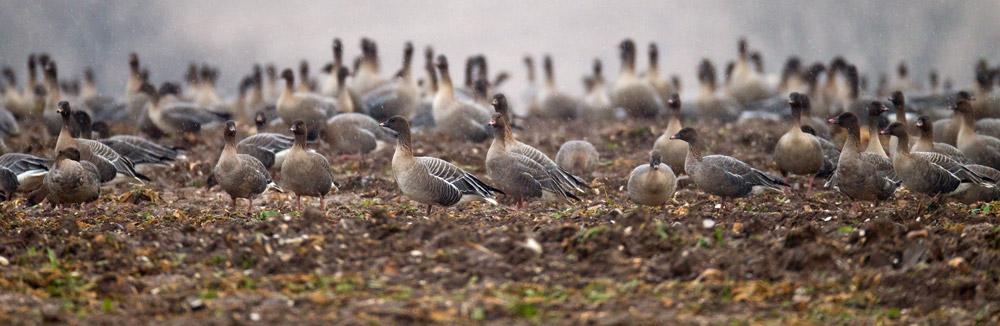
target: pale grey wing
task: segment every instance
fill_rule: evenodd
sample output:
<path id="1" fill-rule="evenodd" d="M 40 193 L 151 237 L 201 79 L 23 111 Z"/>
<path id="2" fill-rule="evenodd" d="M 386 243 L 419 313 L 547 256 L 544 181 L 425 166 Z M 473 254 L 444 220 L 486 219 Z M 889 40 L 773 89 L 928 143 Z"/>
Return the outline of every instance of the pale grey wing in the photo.
<path id="1" fill-rule="evenodd" d="M 48 170 L 47 164 L 51 161 L 33 155 L 21 153 L 8 153 L 0 156 L 0 166 L 9 170 L 15 174 L 19 174 L 26 171 L 37 170 Z"/>
<path id="2" fill-rule="evenodd" d="M 339 112 L 339 109 L 336 104 L 335 100 L 314 94 L 297 94 L 301 96 L 299 105 L 306 107 L 314 111 L 315 114 L 328 118 L 333 116 Z"/>
<path id="3" fill-rule="evenodd" d="M 996 184 L 1000 183 L 1000 171 L 986 166 L 975 164 L 967 165 L 965 167 L 983 177 L 985 182 L 986 181 Z"/>
<path id="4" fill-rule="evenodd" d="M 81 139 L 77 139 L 78 144 L 80 141 L 90 147 L 92 155 L 100 157 L 109 162 L 114 166 L 117 172 L 132 178 L 139 179 L 139 174 L 135 171 L 133 163 L 128 159 L 119 155 L 119 154 L 109 147 L 97 141 Z"/>
<path id="5" fill-rule="evenodd" d="M 887 179 L 894 183 L 898 184 L 900 180 L 894 169 L 890 160 L 882 156 L 873 153 L 865 152 L 861 156 L 861 160 L 865 163 L 871 165 L 874 169 L 875 173 L 879 176 Z"/>
<path id="6" fill-rule="evenodd" d="M 911 154 L 913 155 L 925 158 L 929 162 L 943 169 L 952 174 L 962 182 L 970 182 L 978 184 L 984 184 L 993 183 L 983 180 L 991 180 L 989 178 L 969 169 L 964 165 L 953 159 L 945 155 L 939 153 L 925 152 L 917 152 Z"/>
<path id="7" fill-rule="evenodd" d="M 272 133 L 260 133 L 246 138 L 240 141 L 237 146 L 237 152 L 241 154 L 246 154 L 254 157 L 267 168 L 272 167 L 275 161 L 275 154 L 279 152 L 290 148 L 294 143 L 294 139 L 284 135 Z"/>
<path id="8" fill-rule="evenodd" d="M 5 135 L 18 135 L 21 133 L 20 128 L 17 121 L 10 111 L 0 107 L 0 134 Z"/>
<path id="9" fill-rule="evenodd" d="M 455 187 L 464 195 L 475 195 L 481 197 L 488 198 L 493 196 L 497 193 L 501 193 L 500 191 L 486 184 L 471 174 L 448 162 L 437 158 L 429 157 L 418 157 L 417 161 L 426 168 L 429 173 L 434 176 L 442 179 Z"/>
<path id="10" fill-rule="evenodd" d="M 742 180 L 752 186 L 762 186 L 778 190 L 780 186 L 789 186 L 788 184 L 774 176 L 765 173 L 741 161 L 731 157 L 722 155 L 709 155 L 702 158 L 702 165 L 706 164 L 714 166 L 724 171 L 728 174 L 740 176 Z"/>
<path id="11" fill-rule="evenodd" d="M 940 153 L 945 155 L 963 164 L 971 164 L 972 162 L 965 154 L 955 147 L 951 145 L 943 143 L 934 143 L 933 148 L 934 152 Z"/>
<path id="12" fill-rule="evenodd" d="M 551 173 L 556 176 L 556 179 L 563 188 L 572 189 L 582 192 L 581 186 L 589 188 L 589 185 L 582 179 L 573 175 L 560 167 L 551 159 L 541 151 L 531 146 L 519 142 L 519 146 L 511 147 L 513 153 L 522 155 L 545 167 Z"/>
<path id="13" fill-rule="evenodd" d="M 251 188 L 251 193 L 256 194 L 263 193 L 273 181 L 265 166 L 258 160 L 252 156 L 244 154 L 237 154 L 237 156 L 241 162 L 241 175 L 247 178 L 244 182 L 248 182 Z"/>
<path id="14" fill-rule="evenodd" d="M 382 118 L 388 118 L 387 113 L 386 106 L 402 105 L 396 102 L 401 100 L 398 84 L 396 83 L 391 83 L 379 87 L 362 95 L 361 100 L 362 108 L 371 115 Z"/>
<path id="15" fill-rule="evenodd" d="M 134 145 L 110 139 L 102 139 L 97 141 L 111 148 L 120 155 L 128 158 L 135 164 L 141 164 L 158 162 L 158 160 L 144 152 L 136 148 Z"/>
<path id="16" fill-rule="evenodd" d="M 178 152 L 173 149 L 157 143 L 145 138 L 129 135 L 120 135 L 109 138 L 109 139 L 122 142 L 133 145 L 139 149 L 153 156 L 166 160 L 173 160 L 177 158 Z"/>
<path id="17" fill-rule="evenodd" d="M 224 118 L 189 103 L 173 103 L 161 109 L 163 117 L 166 123 L 170 124 L 181 130 L 188 132 L 194 132 L 198 131 L 205 125 L 224 122 Z"/>
<path id="18" fill-rule="evenodd" d="M 579 198 L 560 182 L 560 176 L 551 172 L 551 170 L 527 156 L 516 153 L 508 153 L 517 163 L 517 170 L 528 175 L 534 179 L 544 190 L 558 194 L 564 197 L 579 200 Z"/>

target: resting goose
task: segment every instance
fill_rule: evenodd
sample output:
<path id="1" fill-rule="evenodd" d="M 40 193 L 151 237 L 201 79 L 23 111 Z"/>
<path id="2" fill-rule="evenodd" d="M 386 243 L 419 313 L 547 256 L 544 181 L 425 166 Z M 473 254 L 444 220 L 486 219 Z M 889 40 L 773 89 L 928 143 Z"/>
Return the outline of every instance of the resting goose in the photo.
<path id="1" fill-rule="evenodd" d="M 985 180 L 993 180 L 992 186 L 973 185 L 964 191 L 954 196 L 955 199 L 963 203 L 970 204 L 980 202 L 991 202 L 1000 200 L 1000 182 L 996 181 L 1000 179 L 1000 171 L 986 166 L 975 164 L 965 165 L 966 168 L 979 175 L 985 177 Z"/>
<path id="2" fill-rule="evenodd" d="M 974 128 L 974 113 L 973 108 L 969 100 L 960 98 L 955 105 L 950 107 L 955 113 L 955 118 L 959 121 L 960 126 L 956 142 L 956 147 L 960 150 L 974 163 L 990 167 L 996 169 L 1000 169 L 1000 141 L 996 138 L 975 133 Z"/>
<path id="3" fill-rule="evenodd" d="M 150 101 L 146 109 L 150 121 L 156 129 L 169 134 L 192 134 L 200 132 L 202 129 L 211 128 L 222 123 L 230 115 L 220 112 L 214 112 L 192 103 L 176 101 L 167 101 L 166 97 L 173 95 L 179 95 L 179 86 L 172 83 L 164 83 L 158 92 L 150 83 L 143 83 L 139 90 L 149 97 Z"/>
<path id="4" fill-rule="evenodd" d="M 28 154 L 18 153 L 8 153 L 0 156 L 0 200 L 8 200 L 12 199 L 15 192 L 29 192 L 38 188 L 41 184 L 49 169 L 47 166 L 48 160 Z"/>
<path id="5" fill-rule="evenodd" d="M 846 195 L 853 200 L 879 201 L 889 199 L 899 185 L 898 177 L 893 169 L 891 161 L 886 157 L 873 153 L 860 151 L 860 123 L 857 116 L 852 112 L 846 112 L 828 121 L 847 130 L 848 137 L 839 158 L 835 177 L 837 186 L 840 192 Z"/>
<path id="6" fill-rule="evenodd" d="M 355 113 L 343 113 L 335 116 L 328 120 L 323 136 L 324 142 L 328 143 L 338 152 L 344 154 L 366 154 L 391 143 L 394 139 L 386 130 L 380 127 L 378 122 L 371 117 L 363 114 Z"/>
<path id="7" fill-rule="evenodd" d="M 396 115 L 403 116 L 410 116 L 418 104 L 418 87 L 411 71 L 411 65 L 414 49 L 411 42 L 407 42 L 404 47 L 403 65 L 401 70 L 396 74 L 396 78 L 391 82 L 387 82 L 380 86 L 368 92 L 361 95 L 361 103 L 364 110 L 376 120 L 382 121 Z"/>
<path id="8" fill-rule="evenodd" d="M 934 142 L 933 124 L 928 116 L 920 116 L 915 124 L 920 133 L 919 137 L 910 149 L 912 152 L 931 152 L 944 155 L 963 164 L 971 164 L 972 162 L 964 153 L 954 146 L 943 143 Z"/>
<path id="9" fill-rule="evenodd" d="M 276 188 L 267 169 L 259 160 L 249 155 L 237 153 L 236 139 L 236 121 L 227 121 L 224 128 L 225 146 L 213 171 L 213 177 L 225 192 L 229 194 L 232 200 L 231 209 L 236 210 L 237 198 L 248 198 L 247 214 L 250 214 L 253 206 L 252 202 L 254 196 L 261 194 L 269 188 Z"/>
<path id="10" fill-rule="evenodd" d="M 640 79 L 636 72 L 636 47 L 634 42 L 630 39 L 623 40 L 619 47 L 622 66 L 620 74 L 611 95 L 612 106 L 623 108 L 631 117 L 640 118 L 652 118 L 658 116 L 663 110 L 663 103 L 652 86 L 644 80 Z"/>
<path id="11" fill-rule="evenodd" d="M 611 101 L 606 88 L 606 83 L 602 73 L 602 64 L 600 59 L 595 59 L 592 67 L 592 75 L 584 78 L 585 94 L 581 104 L 582 115 L 595 120 L 610 118 L 613 114 Z"/>
<path id="12" fill-rule="evenodd" d="M 663 206 L 673 196 L 677 186 L 676 177 L 668 165 L 661 163 L 661 153 L 654 149 L 650 154 L 651 163 L 641 165 L 635 168 L 632 172 L 627 183 L 627 190 L 629 199 L 638 204 L 649 206 Z"/>
<path id="13" fill-rule="evenodd" d="M 545 74 L 545 83 L 538 95 L 538 111 L 535 115 L 554 120 L 564 120 L 575 119 L 579 114 L 579 105 L 575 99 L 557 90 L 554 78 L 554 71 L 552 59 L 550 55 L 545 55 L 543 61 L 543 70 Z"/>
<path id="14" fill-rule="evenodd" d="M 265 168 L 280 167 L 294 143 L 294 138 L 282 134 L 272 133 L 257 133 L 243 139 L 237 143 L 236 148 L 237 153 L 249 155 L 260 161 Z"/>
<path id="15" fill-rule="evenodd" d="M 58 151 L 54 165 L 45 177 L 43 182 L 46 199 L 54 205 L 59 205 L 64 209 L 66 204 L 87 203 L 95 202 L 99 197 L 101 184 L 98 169 L 92 162 L 81 160 L 81 152 L 74 147 L 68 147 Z M 85 216 L 89 215 L 89 205 L 85 205 Z"/>
<path id="16" fill-rule="evenodd" d="M 727 198 L 744 197 L 753 193 L 757 193 L 765 189 L 780 191 L 782 186 L 788 187 L 788 184 L 775 177 L 758 170 L 743 162 L 731 157 L 722 155 L 714 155 L 702 156 L 697 134 L 693 128 L 685 127 L 670 138 L 686 141 L 689 147 L 686 157 L 685 170 L 695 184 L 703 191 L 709 194 Z"/>
<path id="17" fill-rule="evenodd" d="M 895 91 L 890 95 L 889 100 L 893 105 L 894 110 L 896 114 L 895 121 L 900 122 L 905 126 L 910 127 L 907 123 L 905 107 L 906 107 L 905 98 L 901 91 Z M 893 156 L 897 149 L 899 139 L 894 137 L 890 139 L 889 146 L 889 154 Z M 909 143 L 913 143 L 912 138 Z"/>
<path id="18" fill-rule="evenodd" d="M 836 170 L 838 161 L 841 154 L 840 147 L 826 139 L 817 136 L 816 139 L 818 140 L 823 151 L 824 160 L 823 167 L 817 172 L 815 176 L 821 178 L 830 178 Z M 816 132 L 812 126 L 804 125 L 800 127 L 803 132 L 811 135 L 816 136 Z"/>
<path id="19" fill-rule="evenodd" d="M 494 125 L 494 129 L 499 128 L 504 129 L 503 142 L 505 151 L 518 154 L 527 157 L 545 168 L 548 172 L 556 177 L 556 182 L 560 184 L 562 188 L 576 191 L 583 192 L 582 188 L 589 188 L 589 185 L 582 179 L 561 168 L 545 154 L 532 146 L 519 142 L 514 136 L 510 125 L 511 117 L 509 110 L 507 99 L 501 92 L 493 96 L 492 106 L 494 106 L 495 112 L 500 114 L 505 121 L 505 123 Z M 494 145 L 497 141 L 496 135 L 493 140 Z"/>
<path id="20" fill-rule="evenodd" d="M 894 170 L 905 187 L 912 192 L 922 193 L 937 198 L 938 195 L 951 196 L 962 192 L 972 185 L 985 186 L 991 186 L 991 182 L 983 180 L 988 178 L 968 169 L 962 164 L 944 155 L 930 152 L 911 152 L 908 143 L 909 138 L 905 125 L 900 122 L 894 122 L 880 132 L 900 139 L 900 144 L 892 160 Z"/>
<path id="21" fill-rule="evenodd" d="M 791 122 L 788 130 L 779 140 L 775 147 L 774 156 L 777 166 L 783 177 L 790 173 L 803 176 L 808 175 L 809 179 L 806 194 L 810 194 L 815 175 L 822 170 L 824 163 L 824 153 L 818 138 L 812 135 L 802 132 L 801 113 L 805 96 L 793 91 L 790 95 L 788 102 L 791 109 Z"/>
<path id="22" fill-rule="evenodd" d="M 659 56 L 658 48 L 656 43 L 650 43 L 648 55 L 649 59 L 649 67 L 646 73 L 646 80 L 653 88 L 664 104 L 669 100 L 671 94 L 675 93 L 677 91 L 670 82 L 660 76 L 659 66 L 658 62 Z"/>
<path id="23" fill-rule="evenodd" d="M 487 185 L 469 173 L 446 161 L 431 157 L 413 157 L 410 128 L 408 122 L 404 117 L 395 116 L 379 125 L 395 132 L 397 139 L 397 143 L 392 160 L 392 169 L 397 185 L 405 196 L 427 206 L 427 214 L 429 215 L 434 204 L 446 207 L 473 200 L 483 200 L 495 205 L 496 201 L 490 197 L 502 192 Z"/>
<path id="24" fill-rule="evenodd" d="M 310 134 L 308 135 L 310 140 L 315 139 L 318 134 L 322 131 L 322 124 L 330 117 L 339 111 L 335 104 L 337 100 L 310 93 L 294 92 L 294 73 L 289 69 L 285 69 L 280 76 L 286 81 L 285 89 L 278 98 L 276 106 L 278 114 L 287 126 L 294 120 L 303 120 L 306 124 Z"/>
<path id="25" fill-rule="evenodd" d="M 294 144 L 281 165 L 281 174 L 285 188 L 296 194 L 296 210 L 301 211 L 301 196 L 319 196 L 321 209 L 325 212 L 325 204 L 324 197 L 333 187 L 333 172 L 327 159 L 322 155 L 312 151 L 308 151 L 306 140 L 307 128 L 302 120 L 294 121 L 290 130 L 295 136 Z"/>
<path id="26" fill-rule="evenodd" d="M 715 68 L 708 59 L 704 59 L 701 63 L 698 70 L 699 90 L 695 102 L 696 109 L 695 114 L 701 120 L 706 121 L 727 122 L 735 120 L 737 116 L 738 103 L 730 98 L 722 96 L 717 93 Z"/>
<path id="27" fill-rule="evenodd" d="M 541 164 L 531 157 L 518 153 L 515 149 L 507 146 L 516 146 L 520 143 L 513 140 L 507 120 L 502 113 L 495 113 L 490 123 L 495 128 L 494 139 L 488 151 L 486 159 L 486 168 L 488 174 L 496 186 L 506 195 L 515 199 L 517 209 L 527 207 L 527 199 L 538 198 L 549 200 L 560 198 L 580 200 L 563 181 L 563 175 L 569 173 L 557 166 L 553 169 Z M 553 162 L 539 152 L 548 162 Z M 495 96 L 494 103 L 499 102 Z"/>
<path id="28" fill-rule="evenodd" d="M 141 137 L 129 135 L 119 135 L 111 137 L 97 140 L 99 142 L 109 147 L 121 156 L 130 160 L 137 168 L 144 165 L 164 165 L 177 159 L 179 155 L 176 150 L 156 143 Z M 92 139 L 92 126 L 90 117 L 86 112 L 78 111 L 73 111 L 74 118 L 81 127 L 81 139 Z M 93 124 L 100 126 L 101 130 L 106 132 L 104 124 Z"/>
<path id="29" fill-rule="evenodd" d="M 479 143 L 489 138 L 493 131 L 487 124 L 491 116 L 487 109 L 474 103 L 457 99 L 450 75 L 447 58 L 443 55 L 439 55 L 437 64 L 440 74 L 440 84 L 432 106 L 432 113 L 435 124 L 444 133 L 454 138 Z"/>
<path id="30" fill-rule="evenodd" d="M 878 123 L 882 113 L 888 111 L 888 107 L 882 103 L 877 101 L 872 101 L 867 108 L 868 116 L 868 129 L 869 141 L 865 151 L 867 152 L 876 154 L 880 156 L 888 158 L 888 156 L 881 144 L 879 133 L 880 129 Z"/>
<path id="31" fill-rule="evenodd" d="M 211 107 L 217 105 L 221 102 L 220 98 L 215 90 L 215 83 L 218 77 L 218 71 L 206 65 L 202 65 L 200 72 L 200 81 L 198 87 L 197 93 L 193 101 L 195 104 L 204 107 Z"/>
<path id="32" fill-rule="evenodd" d="M 562 144 L 554 160 L 558 166 L 575 175 L 590 176 L 597 167 L 599 163 L 599 155 L 596 149 L 591 143 L 581 140 L 572 140 Z"/>
<path id="33" fill-rule="evenodd" d="M 667 102 L 669 110 L 671 115 L 665 131 L 655 142 L 653 146 L 653 150 L 658 152 L 665 156 L 665 162 L 670 168 L 672 172 L 678 175 L 685 172 L 684 168 L 688 149 L 688 144 L 681 140 L 672 139 L 672 136 L 679 132 L 683 127 L 680 120 L 681 114 L 680 110 L 681 104 L 679 95 L 675 93 L 669 96 Z"/>
<path id="34" fill-rule="evenodd" d="M 55 151 L 58 155 L 64 149 L 72 147 L 77 149 L 80 153 L 82 160 L 92 162 L 98 169 L 101 183 L 107 183 L 113 180 L 125 181 L 132 178 L 140 183 L 144 180 L 149 181 L 149 178 L 135 171 L 133 162 L 120 155 L 108 146 L 94 140 L 74 138 L 71 134 L 70 127 L 72 120 L 72 110 L 68 102 L 61 101 L 57 113 L 61 115 L 63 120 L 63 125 L 56 142 Z"/>

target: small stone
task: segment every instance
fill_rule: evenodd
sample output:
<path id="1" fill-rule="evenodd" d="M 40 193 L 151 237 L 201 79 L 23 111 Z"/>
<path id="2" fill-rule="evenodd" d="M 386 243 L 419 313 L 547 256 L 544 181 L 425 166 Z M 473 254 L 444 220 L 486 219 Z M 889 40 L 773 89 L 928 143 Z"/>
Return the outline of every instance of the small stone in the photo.
<path id="1" fill-rule="evenodd" d="M 261 318 L 260 314 L 256 312 L 253 312 L 249 314 L 249 319 L 252 321 L 257 322 L 261 320 Z"/>
<path id="2" fill-rule="evenodd" d="M 412 257 L 420 257 L 424 254 L 421 251 L 417 250 L 413 250 L 409 252 Z"/>
<path id="3" fill-rule="evenodd" d="M 929 234 L 927 230 L 925 229 L 921 229 L 919 230 L 911 231 L 907 233 L 906 237 L 909 239 L 920 237 L 927 237 Z"/>
<path id="4" fill-rule="evenodd" d="M 948 261 L 948 266 L 954 269 L 964 270 L 968 267 L 968 263 L 966 261 L 963 257 L 957 257 L 952 259 Z"/>
<path id="5" fill-rule="evenodd" d="M 710 219 L 704 219 L 703 222 L 703 227 L 707 229 L 710 229 L 714 227 L 716 223 L 714 220 Z"/>
<path id="6" fill-rule="evenodd" d="M 9 260 L 6 258 L 2 256 L 0 256 L 0 265 L 7 266 L 5 265 L 9 265 Z"/>
<path id="7" fill-rule="evenodd" d="M 195 298 L 197 299 L 189 300 L 188 303 L 189 307 L 193 310 L 199 310 L 204 308 L 204 301 L 199 298 Z"/>
<path id="8" fill-rule="evenodd" d="M 740 234 L 744 228 L 744 224 L 740 222 L 737 222 L 733 224 L 732 231 L 737 234 Z"/>
<path id="9" fill-rule="evenodd" d="M 714 268 L 709 268 L 704 271 L 696 278 L 695 282 L 715 282 L 722 281 L 724 277 L 722 271 Z"/>
<path id="10" fill-rule="evenodd" d="M 58 322 L 62 320 L 62 317 L 60 313 L 60 308 L 57 304 L 47 303 L 40 308 L 40 312 L 42 316 L 44 321 L 51 322 Z"/>

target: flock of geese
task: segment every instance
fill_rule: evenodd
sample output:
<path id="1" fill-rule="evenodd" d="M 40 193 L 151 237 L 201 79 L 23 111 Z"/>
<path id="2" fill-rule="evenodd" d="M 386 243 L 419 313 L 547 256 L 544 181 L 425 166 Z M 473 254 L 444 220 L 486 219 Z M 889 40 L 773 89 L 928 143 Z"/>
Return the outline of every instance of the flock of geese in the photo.
<path id="1" fill-rule="evenodd" d="M 1000 100 L 993 90 L 1000 73 L 983 59 L 976 67 L 976 82 L 972 88 L 954 91 L 949 80 L 939 87 L 937 73 L 932 71 L 926 88 L 909 78 L 907 65 L 901 63 L 892 82 L 883 75 L 873 91 L 855 66 L 842 57 L 808 66 L 795 57 L 788 58 L 779 76 L 765 74 L 761 55 L 740 39 L 736 59 L 727 64 L 721 86 L 713 63 L 705 58 L 697 68 L 699 85 L 693 101 L 680 99 L 680 78 L 661 76 L 656 43 L 648 46 L 649 67 L 643 74 L 637 71 L 637 45 L 628 38 L 619 44 L 621 71 L 615 83 L 605 82 L 601 60 L 596 60 L 584 81 L 585 96 L 574 97 L 556 88 L 552 57 L 543 58 L 544 82 L 536 83 L 534 59 L 525 57 L 528 86 L 523 95 L 526 117 L 512 113 L 506 96 L 498 91 L 510 74 L 490 75 L 485 55 L 466 59 L 464 84 L 453 83 L 448 58 L 426 47 L 424 79 L 413 72 L 414 45 L 405 43 L 402 68 L 390 76 L 383 74 L 375 41 L 362 39 L 360 56 L 347 65 L 341 40 L 333 40 L 331 62 L 322 67 L 322 79 L 313 78 L 307 61 L 302 61 L 297 71 L 257 65 L 241 80 L 235 98 L 226 100 L 216 92 L 217 69 L 191 63 L 183 84 L 165 81 L 156 88 L 134 52 L 127 60 L 130 68 L 124 98 L 112 98 L 96 90 L 93 70 L 85 69 L 83 81 L 59 79 L 56 61 L 47 54 L 29 55 L 27 81 L 20 89 L 14 70 L 5 66 L 0 127 L 3 138 L 20 136 L 20 124 L 37 125 L 56 138 L 53 160 L 19 152 L 0 155 L 0 197 L 7 201 L 20 191 L 30 206 L 46 201 L 58 205 L 95 203 L 105 186 L 119 182 L 140 183 L 152 181 L 141 172 L 150 167 L 187 159 L 182 148 L 160 144 L 162 138 L 185 144 L 198 143 L 198 133 L 222 131 L 226 142 L 209 179 L 209 186 L 217 185 L 231 197 L 234 212 L 239 198 L 248 199 L 248 215 L 255 197 L 271 189 L 296 194 L 296 209 L 301 209 L 301 196 L 317 197 L 325 212 L 325 196 L 337 189 L 328 158 L 309 147 L 325 142 L 344 159 L 355 158 L 396 143 L 391 166 L 397 186 L 406 197 L 427 206 L 450 206 L 475 200 L 496 204 L 500 193 L 517 209 L 528 207 L 529 200 L 564 202 L 580 200 L 591 186 L 585 179 L 599 166 L 597 149 L 582 139 L 565 142 L 554 159 L 516 137 L 515 127 L 522 118 L 558 124 L 577 118 L 594 124 L 611 119 L 666 123 L 665 132 L 652 145 L 648 163 L 634 168 L 627 182 L 628 197 L 637 204 L 660 207 L 673 197 L 679 175 L 686 175 L 702 192 L 726 198 L 743 197 L 765 190 L 790 192 L 789 174 L 808 178 L 807 195 L 818 177 L 853 201 L 885 201 L 901 187 L 941 200 L 946 197 L 969 203 L 1000 199 Z M 696 130 L 681 121 L 713 126 L 757 119 L 786 120 L 788 128 L 772 152 L 780 176 L 770 175 L 731 156 L 707 154 Z M 439 158 L 414 156 L 413 129 L 435 129 L 452 142 L 480 143 L 491 140 L 484 164 L 489 183 L 450 163 Z"/>

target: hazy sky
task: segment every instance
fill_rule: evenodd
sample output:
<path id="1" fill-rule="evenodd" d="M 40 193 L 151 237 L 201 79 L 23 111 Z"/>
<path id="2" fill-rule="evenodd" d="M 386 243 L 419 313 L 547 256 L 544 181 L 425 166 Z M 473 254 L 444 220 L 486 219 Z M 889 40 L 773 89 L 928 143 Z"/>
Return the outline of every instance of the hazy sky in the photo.
<path id="1" fill-rule="evenodd" d="M 274 62 L 280 67 L 290 67 L 307 58 L 317 68 L 331 57 L 330 45 L 333 37 L 344 39 L 348 60 L 359 53 L 359 38 L 366 35 L 378 41 L 385 75 L 399 68 L 403 41 L 412 40 L 420 49 L 429 44 L 459 63 L 469 54 L 485 53 L 491 61 L 491 71 L 507 70 L 515 77 L 505 90 L 519 95 L 524 74 L 521 58 L 526 54 L 553 54 L 559 86 L 575 95 L 582 92 L 581 80 L 594 58 L 604 59 L 606 75 L 618 74 L 617 45 L 624 37 L 632 37 L 641 47 L 640 69 L 646 69 L 646 46 L 651 40 L 660 44 L 662 73 L 679 73 L 688 92 L 693 90 L 695 67 L 700 58 L 709 57 L 719 66 L 735 56 L 736 38 L 746 35 L 751 47 L 763 53 L 766 71 L 775 73 L 788 55 L 799 55 L 806 62 L 827 61 L 839 53 L 857 64 L 874 82 L 876 74 L 893 68 L 903 58 L 910 64 L 911 74 L 923 81 L 932 66 L 961 86 L 971 82 L 973 62 L 984 55 L 994 66 L 1000 58 L 1000 1 L 677 1 L 618 1 L 614 2 L 542 1 L 382 1 L 359 2 L 265 1 L 163 1 L 142 3 L 109 1 L 0 1 L 0 64 L 15 66 L 23 84 L 26 56 L 33 52 L 48 51 L 60 64 L 61 77 L 79 76 L 86 65 L 94 66 L 103 92 L 118 96 L 124 89 L 127 53 L 137 51 L 144 66 L 150 67 L 153 81 L 180 80 L 189 61 L 206 62 L 220 67 L 223 92 L 232 94 L 237 80 L 256 62 Z M 422 56 L 418 56 L 417 67 L 422 67 Z"/>

